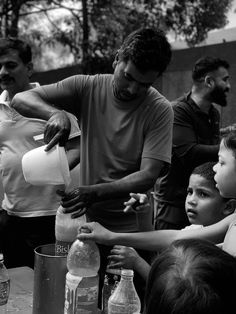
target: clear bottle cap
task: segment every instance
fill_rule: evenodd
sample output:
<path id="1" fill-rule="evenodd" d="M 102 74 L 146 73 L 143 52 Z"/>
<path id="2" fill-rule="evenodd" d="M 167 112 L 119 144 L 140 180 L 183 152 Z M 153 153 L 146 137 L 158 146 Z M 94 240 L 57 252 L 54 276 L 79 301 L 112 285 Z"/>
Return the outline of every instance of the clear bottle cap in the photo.
<path id="1" fill-rule="evenodd" d="M 133 276 L 134 275 L 134 271 L 130 269 L 122 269 L 121 271 L 121 275 L 129 276 Z"/>

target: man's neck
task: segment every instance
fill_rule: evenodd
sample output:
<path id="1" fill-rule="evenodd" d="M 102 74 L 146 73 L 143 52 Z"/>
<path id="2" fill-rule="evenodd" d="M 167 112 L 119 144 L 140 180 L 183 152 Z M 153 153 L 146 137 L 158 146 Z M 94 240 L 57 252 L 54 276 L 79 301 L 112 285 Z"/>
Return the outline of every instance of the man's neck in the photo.
<path id="1" fill-rule="evenodd" d="M 32 88 L 31 84 L 29 82 L 23 89 L 19 91 L 7 90 L 8 94 L 8 101 L 12 102 L 11 101 L 16 94 L 20 92 L 26 91 Z"/>
<path id="2" fill-rule="evenodd" d="M 190 98 L 191 97 L 193 101 L 194 101 L 201 111 L 202 111 L 208 114 L 210 109 L 212 105 L 213 104 L 200 93 L 196 92 L 193 90 L 192 90 L 191 94 Z"/>

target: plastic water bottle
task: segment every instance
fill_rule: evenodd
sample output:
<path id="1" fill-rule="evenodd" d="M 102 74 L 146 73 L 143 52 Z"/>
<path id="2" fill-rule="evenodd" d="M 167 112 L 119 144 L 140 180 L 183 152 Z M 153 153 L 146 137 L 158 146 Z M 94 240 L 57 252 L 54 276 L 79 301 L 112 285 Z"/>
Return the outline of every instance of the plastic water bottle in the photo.
<path id="1" fill-rule="evenodd" d="M 78 228 L 82 223 L 86 222 L 86 218 L 84 214 L 83 216 L 73 219 L 71 218 L 71 214 L 69 213 L 65 213 L 63 212 L 63 208 L 64 207 L 60 206 L 57 211 L 56 215 L 55 230 L 56 243 L 55 248 L 55 255 L 60 256 L 65 256 L 67 255 L 72 244 L 76 238 L 78 232 Z"/>
<path id="2" fill-rule="evenodd" d="M 102 313 L 104 314 L 108 314 L 108 301 L 110 297 L 113 293 L 119 283 L 120 279 L 121 271 L 120 269 L 116 269 L 108 268 L 106 271 L 104 278 L 104 282 L 102 292 L 102 309 L 103 309 Z"/>
<path id="3" fill-rule="evenodd" d="M 10 288 L 10 281 L 9 277 L 8 272 L 4 264 L 4 260 L 3 255 L 4 254 L 0 253 L 0 314 L 4 314 L 7 313 L 7 304 L 9 296 Z"/>
<path id="4" fill-rule="evenodd" d="M 100 257 L 99 250 L 95 242 L 91 241 L 81 241 L 77 239 L 72 245 L 69 251 L 67 258 L 67 264 L 68 272 L 66 276 L 65 297 L 65 301 L 64 314 L 93 314 L 97 313 L 98 309 L 98 291 L 99 287 L 98 282 L 98 271 L 100 267 Z"/>
<path id="5" fill-rule="evenodd" d="M 139 298 L 134 286 L 133 282 L 133 278 L 134 274 L 133 270 L 126 269 L 122 269 L 121 272 L 121 279 L 118 285 L 108 301 L 108 314 L 129 314 L 140 313 L 141 307 L 140 299 Z"/>

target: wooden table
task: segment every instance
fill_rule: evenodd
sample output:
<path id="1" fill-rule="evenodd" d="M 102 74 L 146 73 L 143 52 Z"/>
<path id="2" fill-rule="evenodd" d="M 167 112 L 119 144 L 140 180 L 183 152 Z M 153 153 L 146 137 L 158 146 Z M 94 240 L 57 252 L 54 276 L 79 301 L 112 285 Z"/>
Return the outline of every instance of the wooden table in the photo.
<path id="1" fill-rule="evenodd" d="M 7 307 L 7 313 L 12 314 L 14 313 L 19 314 L 32 314 L 33 289 L 33 283 L 34 273 L 32 269 L 28 267 L 20 267 L 8 269 L 10 280 L 10 294 Z"/>

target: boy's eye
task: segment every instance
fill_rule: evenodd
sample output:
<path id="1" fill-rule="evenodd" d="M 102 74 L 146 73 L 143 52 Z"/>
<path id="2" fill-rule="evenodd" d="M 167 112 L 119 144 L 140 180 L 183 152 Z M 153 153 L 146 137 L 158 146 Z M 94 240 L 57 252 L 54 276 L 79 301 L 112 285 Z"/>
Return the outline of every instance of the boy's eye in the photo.
<path id="1" fill-rule="evenodd" d="M 187 190 L 187 194 L 190 195 L 193 193 L 192 189 L 188 188 Z"/>
<path id="2" fill-rule="evenodd" d="M 203 198 L 208 197 L 208 194 L 205 192 L 200 191 L 199 194 L 200 197 Z"/>

